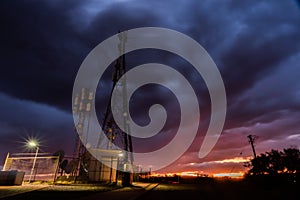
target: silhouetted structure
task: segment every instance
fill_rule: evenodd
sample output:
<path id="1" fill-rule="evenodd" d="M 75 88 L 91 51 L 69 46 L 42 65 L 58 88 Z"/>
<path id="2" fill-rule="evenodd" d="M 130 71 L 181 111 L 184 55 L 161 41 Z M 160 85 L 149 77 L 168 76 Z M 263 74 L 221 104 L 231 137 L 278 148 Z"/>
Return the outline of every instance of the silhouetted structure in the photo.
<path id="1" fill-rule="evenodd" d="M 85 146 L 88 144 L 89 124 L 89 120 L 91 108 L 95 93 L 88 88 L 82 88 L 81 92 L 75 96 L 74 103 L 73 114 L 76 115 L 77 123 L 76 125 L 77 135 L 76 147 L 74 151 L 74 156 L 78 162 L 75 175 L 85 177 L 90 181 L 102 181 L 117 182 L 120 178 L 122 181 L 122 185 L 127 186 L 131 185 L 133 178 L 133 150 L 130 132 L 129 115 L 127 111 L 128 106 L 127 97 L 125 58 L 124 51 L 127 38 L 126 32 L 121 33 L 119 32 L 119 38 L 120 42 L 118 46 L 119 50 L 119 57 L 115 62 L 112 78 L 112 87 L 110 91 L 110 95 L 108 100 L 108 104 L 104 113 L 102 124 L 102 132 L 96 145 L 96 147 L 89 148 L 88 152 Z M 112 112 L 112 110 L 118 113 L 117 115 L 122 117 L 123 130 L 119 128 L 114 119 Z M 91 155 L 100 155 L 95 157 Z M 113 99 L 114 103 L 110 103 Z M 111 97 L 114 93 L 114 98 Z"/>
<path id="2" fill-rule="evenodd" d="M 256 137 L 252 135 L 248 135 L 247 137 L 249 138 L 249 142 L 251 145 L 253 152 L 254 158 L 256 158 L 256 154 L 254 146 L 254 142 Z"/>
<path id="3" fill-rule="evenodd" d="M 107 149 L 112 149 L 112 143 L 124 150 L 122 156 L 122 160 L 119 160 L 118 167 L 122 167 L 123 169 L 118 171 L 122 178 L 122 182 L 123 186 L 131 185 L 133 177 L 133 155 L 132 153 L 133 149 L 132 145 L 132 141 L 130 133 L 129 115 L 127 112 L 128 103 L 127 100 L 126 70 L 124 50 L 125 50 L 125 44 L 127 40 L 126 32 L 121 33 L 119 32 L 119 38 L 120 42 L 118 46 L 120 54 L 120 57 L 116 60 L 113 73 L 112 80 L 113 84 L 111 89 L 110 96 L 104 117 L 102 126 L 102 130 L 109 140 L 107 147 Z M 115 121 L 112 112 L 112 108 L 118 115 L 123 116 L 123 123 L 124 131 L 119 128 Z M 111 103 L 113 92 L 114 90 L 115 100 L 116 102 Z M 101 136 L 98 142 L 98 148 L 102 141 L 101 142 Z"/>

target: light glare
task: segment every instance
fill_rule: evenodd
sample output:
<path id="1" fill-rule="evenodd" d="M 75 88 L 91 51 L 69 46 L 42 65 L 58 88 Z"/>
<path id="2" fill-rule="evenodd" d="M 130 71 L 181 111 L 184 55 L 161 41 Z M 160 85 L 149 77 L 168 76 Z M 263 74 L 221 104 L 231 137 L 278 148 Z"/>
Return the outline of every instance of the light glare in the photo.
<path id="1" fill-rule="evenodd" d="M 38 144 L 34 141 L 29 141 L 28 144 L 30 147 L 36 147 L 37 145 Z"/>

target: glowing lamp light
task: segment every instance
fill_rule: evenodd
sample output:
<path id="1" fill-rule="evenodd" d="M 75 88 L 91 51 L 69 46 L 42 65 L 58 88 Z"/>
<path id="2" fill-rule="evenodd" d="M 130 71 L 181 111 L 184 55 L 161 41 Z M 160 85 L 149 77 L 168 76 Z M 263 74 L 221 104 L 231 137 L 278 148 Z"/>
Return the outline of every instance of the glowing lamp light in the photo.
<path id="1" fill-rule="evenodd" d="M 38 145 L 36 141 L 28 141 L 28 146 L 31 147 L 37 147 Z"/>
<path id="2" fill-rule="evenodd" d="M 23 142 L 26 149 L 32 149 L 30 150 L 38 148 L 40 145 L 40 140 L 38 138 L 30 137 L 24 140 L 26 141 Z"/>

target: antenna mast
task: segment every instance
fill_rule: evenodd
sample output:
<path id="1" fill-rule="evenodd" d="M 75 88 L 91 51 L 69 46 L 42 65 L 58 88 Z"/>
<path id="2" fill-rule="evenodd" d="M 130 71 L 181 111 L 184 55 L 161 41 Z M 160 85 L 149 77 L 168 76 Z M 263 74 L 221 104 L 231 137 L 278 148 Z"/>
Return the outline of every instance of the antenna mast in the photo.
<path id="1" fill-rule="evenodd" d="M 123 163 L 123 169 L 122 184 L 126 186 L 131 184 L 132 180 L 133 160 L 133 151 L 129 119 L 129 115 L 127 112 L 128 105 L 127 98 L 126 71 L 125 60 L 125 54 L 124 56 L 125 48 L 125 44 L 127 40 L 127 32 L 119 32 L 118 36 L 120 42 L 118 46 L 120 55 L 120 57 L 116 60 L 113 73 L 112 80 L 113 83 L 107 107 L 105 112 L 102 126 L 102 130 L 105 134 L 109 140 L 109 144 L 107 146 L 108 149 L 112 149 L 112 143 L 117 143 L 120 139 L 123 146 L 122 149 L 124 150 Z M 114 120 L 112 113 L 112 109 L 116 110 L 120 116 L 124 116 L 123 117 L 124 132 L 119 128 Z M 118 96 L 114 100 L 118 102 L 111 103 L 113 90 L 117 91 L 114 94 Z M 98 143 L 98 149 L 101 145 L 102 139 L 100 136 Z"/>

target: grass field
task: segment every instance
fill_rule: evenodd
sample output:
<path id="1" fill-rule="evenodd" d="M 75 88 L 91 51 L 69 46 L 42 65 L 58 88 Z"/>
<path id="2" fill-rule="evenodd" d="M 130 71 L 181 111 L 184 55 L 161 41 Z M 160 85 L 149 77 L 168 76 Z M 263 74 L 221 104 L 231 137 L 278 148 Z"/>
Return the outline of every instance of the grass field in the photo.
<path id="1" fill-rule="evenodd" d="M 195 183 L 195 179 L 187 179 L 179 178 L 179 182 L 165 179 L 161 179 L 159 184 L 155 184 L 155 187 L 148 189 L 147 185 L 152 183 L 141 183 L 137 186 L 123 188 L 119 186 L 101 184 L 97 185 L 98 184 L 50 185 L 42 188 L 17 195 L 4 198 L 2 199 L 11 200 L 24 200 L 28 199 L 33 200 L 50 200 L 61 199 L 65 200 L 78 199 L 86 199 L 115 200 L 120 199 L 124 200 L 128 199 L 133 200 L 157 200 L 161 199 L 166 200 L 170 199 L 174 200 L 181 199 L 221 199 L 223 200 L 228 199 L 232 200 L 237 199 L 255 200 L 262 199 L 268 200 L 269 199 L 295 199 L 299 194 L 299 182 L 279 182 L 267 180 L 251 181 L 240 179 L 215 179 L 209 178 L 197 179 Z M 6 192 L 2 188 L 2 192 Z M 22 187 L 17 186 L 21 189 Z"/>

